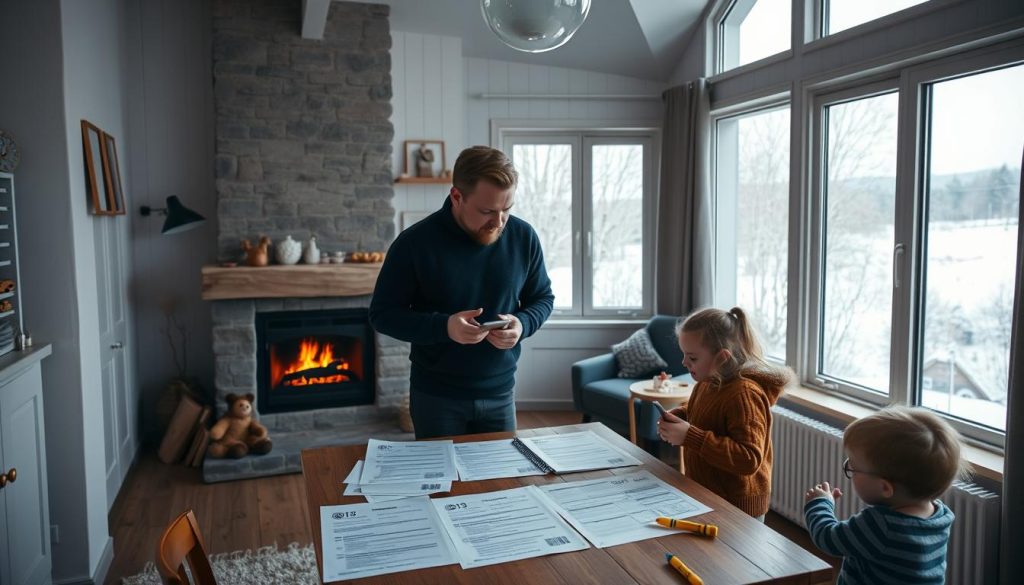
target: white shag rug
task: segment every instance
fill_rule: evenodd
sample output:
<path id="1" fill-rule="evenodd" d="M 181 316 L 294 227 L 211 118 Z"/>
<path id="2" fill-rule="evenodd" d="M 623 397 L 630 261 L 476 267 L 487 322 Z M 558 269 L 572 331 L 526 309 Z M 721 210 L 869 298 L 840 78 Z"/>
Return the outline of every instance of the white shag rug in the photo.
<path id="1" fill-rule="evenodd" d="M 301 546 L 293 542 L 284 550 L 278 550 L 276 546 L 262 547 L 254 552 L 250 550 L 211 555 L 210 560 L 215 577 L 219 585 L 284 584 L 316 585 L 320 583 L 314 551 L 312 545 Z M 135 575 L 123 578 L 122 585 L 161 585 L 159 575 L 153 563 L 147 563 L 143 571 Z"/>

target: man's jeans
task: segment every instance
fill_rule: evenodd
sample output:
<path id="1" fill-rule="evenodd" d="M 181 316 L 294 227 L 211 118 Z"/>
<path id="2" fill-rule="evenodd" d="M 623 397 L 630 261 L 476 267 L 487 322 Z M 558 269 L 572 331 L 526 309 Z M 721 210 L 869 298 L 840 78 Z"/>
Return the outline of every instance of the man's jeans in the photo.
<path id="1" fill-rule="evenodd" d="M 506 396 L 490 399 L 459 399 L 440 397 L 410 389 L 410 412 L 415 431 L 416 439 L 480 433 L 512 431 L 516 430 L 516 416 L 514 398 L 514 394 L 511 390 Z"/>

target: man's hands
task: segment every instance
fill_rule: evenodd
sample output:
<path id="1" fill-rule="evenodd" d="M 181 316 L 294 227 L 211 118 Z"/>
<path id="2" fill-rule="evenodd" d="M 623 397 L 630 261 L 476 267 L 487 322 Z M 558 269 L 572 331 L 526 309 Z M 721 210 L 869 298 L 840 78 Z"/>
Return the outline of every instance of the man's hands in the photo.
<path id="1" fill-rule="evenodd" d="M 518 318 L 513 315 L 507 314 L 498 314 L 499 319 L 509 320 L 510 324 L 504 328 L 490 331 L 486 338 L 488 342 L 498 349 L 509 349 L 515 346 L 522 334 L 522 325 Z"/>
<path id="2" fill-rule="evenodd" d="M 823 482 L 811 488 L 805 492 L 805 503 L 819 498 L 823 498 L 828 500 L 834 504 L 842 496 L 842 492 L 838 487 L 832 488 L 828 482 Z"/>
<path id="3" fill-rule="evenodd" d="M 458 344 L 476 344 L 486 339 L 495 347 L 499 349 L 509 349 L 515 346 L 522 334 L 522 324 L 515 315 L 501 314 L 497 316 L 502 319 L 509 320 L 510 324 L 504 329 L 485 331 L 480 329 L 476 318 L 482 314 L 483 309 L 475 309 L 455 313 L 450 316 L 447 323 L 448 336 Z"/>

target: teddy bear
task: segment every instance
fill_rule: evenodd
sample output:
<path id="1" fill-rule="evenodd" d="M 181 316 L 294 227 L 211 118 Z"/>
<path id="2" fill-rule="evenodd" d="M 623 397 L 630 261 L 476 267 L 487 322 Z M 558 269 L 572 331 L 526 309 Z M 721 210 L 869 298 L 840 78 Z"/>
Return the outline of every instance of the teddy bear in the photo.
<path id="1" fill-rule="evenodd" d="M 218 422 L 210 430 L 211 443 L 208 448 L 208 454 L 215 458 L 233 457 L 240 458 L 249 453 L 262 455 L 271 452 L 273 442 L 269 439 L 267 429 L 252 418 L 252 403 L 256 397 L 251 393 L 243 395 L 227 394 L 226 399 L 228 409 Z"/>

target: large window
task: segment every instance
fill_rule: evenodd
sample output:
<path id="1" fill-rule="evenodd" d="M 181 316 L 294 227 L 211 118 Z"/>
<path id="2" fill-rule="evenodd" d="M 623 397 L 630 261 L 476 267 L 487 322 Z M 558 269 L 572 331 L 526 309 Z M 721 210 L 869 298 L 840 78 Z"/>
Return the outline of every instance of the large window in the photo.
<path id="1" fill-rule="evenodd" d="M 820 191 L 821 211 L 820 238 L 819 341 L 817 349 L 818 376 L 836 383 L 852 385 L 885 395 L 889 394 L 895 213 L 898 93 L 890 92 L 835 101 L 828 100 L 821 106 Z"/>
<path id="2" fill-rule="evenodd" d="M 924 85 L 922 122 L 928 138 L 923 145 L 927 201 L 922 259 L 923 340 L 919 372 L 922 405 L 992 429 L 1005 430 L 1009 356 L 1015 272 L 1020 261 L 1015 252 L 1018 234 L 1021 153 L 1024 148 L 1024 111 L 1020 102 L 1024 91 L 1024 64 Z M 983 96 L 983 107 L 979 107 L 979 96 Z"/>
<path id="3" fill-rule="evenodd" d="M 511 156 L 521 176 L 513 213 L 530 223 L 538 231 L 555 295 L 555 314 L 565 316 L 647 316 L 652 309 L 653 255 L 654 154 L 652 133 L 618 133 L 502 130 L 502 146 Z"/>
<path id="4" fill-rule="evenodd" d="M 791 45 L 791 17 L 792 9 L 790 0 L 736 0 L 730 3 L 724 4 L 720 14 L 716 20 L 718 45 L 716 72 L 720 73 L 788 50 Z"/>
<path id="5" fill-rule="evenodd" d="M 822 36 L 827 36 L 925 2 L 927 0 L 823 0 L 821 7 L 822 15 Z"/>
<path id="6" fill-rule="evenodd" d="M 788 304 L 788 230 L 790 112 L 787 105 L 717 118 L 715 125 L 716 304 L 725 307 L 738 305 L 746 309 L 762 338 L 768 357 L 784 362 L 786 355 Z"/>

